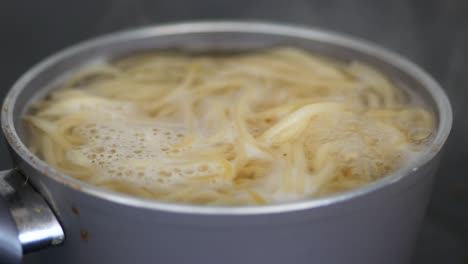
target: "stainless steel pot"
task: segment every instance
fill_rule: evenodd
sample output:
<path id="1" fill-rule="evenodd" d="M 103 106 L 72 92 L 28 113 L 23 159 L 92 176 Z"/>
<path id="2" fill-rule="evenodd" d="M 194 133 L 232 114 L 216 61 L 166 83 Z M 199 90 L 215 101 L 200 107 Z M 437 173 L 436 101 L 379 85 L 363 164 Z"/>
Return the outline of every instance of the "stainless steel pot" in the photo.
<path id="1" fill-rule="evenodd" d="M 97 38 L 71 47 L 48 58 L 31 69 L 13 86 L 5 100 L 1 114 L 2 128 L 9 145 L 16 168 L 1 175 L 0 191 L 5 199 L 0 205 L 0 261 L 20 262 L 22 248 L 25 252 L 46 245 L 63 244 L 40 253 L 44 263 L 178 263 L 256 263 L 322 263 L 364 263 L 395 264 L 408 263 L 419 227 L 424 215 L 441 149 L 450 131 L 452 120 L 450 103 L 439 85 L 422 70 L 402 57 L 368 43 L 328 32 L 285 25 L 251 22 L 199 22 L 166 25 L 128 31 Z M 386 73 L 395 81 L 420 95 L 437 116 L 438 126 L 434 141 L 421 159 L 414 162 L 410 168 L 400 171 L 359 189 L 324 198 L 287 204 L 245 207 L 214 207 L 163 203 L 124 195 L 97 188 L 63 174 L 37 158 L 26 148 L 27 134 L 23 129 L 21 117 L 31 101 L 41 97 L 68 73 L 96 60 L 109 58 L 137 51 L 170 47 L 191 50 L 251 50 L 275 45 L 292 45 L 345 60 L 356 59 L 369 63 Z"/>

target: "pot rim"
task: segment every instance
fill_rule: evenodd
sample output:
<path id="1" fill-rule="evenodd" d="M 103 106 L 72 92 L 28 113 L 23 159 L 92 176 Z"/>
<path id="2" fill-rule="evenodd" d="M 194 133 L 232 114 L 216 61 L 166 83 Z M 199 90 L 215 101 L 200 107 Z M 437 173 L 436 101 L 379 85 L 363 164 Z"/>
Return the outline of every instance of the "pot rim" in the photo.
<path id="1" fill-rule="evenodd" d="M 413 63 L 397 54 L 360 39 L 318 29 L 287 24 L 253 21 L 205 21 L 172 23 L 127 30 L 109 34 L 88 40 L 62 50 L 43 60 L 26 72 L 11 88 L 4 101 L 1 114 L 2 128 L 6 139 L 13 150 L 25 161 L 36 170 L 53 179 L 69 187 L 92 196 L 121 204 L 142 208 L 178 213 L 209 215 L 253 215 L 289 212 L 324 207 L 353 199 L 393 185 L 433 159 L 443 146 L 450 132 L 452 124 L 452 110 L 448 98 L 438 83 L 423 70 Z M 71 177 L 48 165 L 33 154 L 23 143 L 16 132 L 13 116 L 16 100 L 25 86 L 44 70 L 58 62 L 90 48 L 126 40 L 160 36 L 204 32 L 232 32 L 280 35 L 287 37 L 295 37 L 339 45 L 371 56 L 400 69 L 423 85 L 429 92 L 436 105 L 439 122 L 439 126 L 433 141 L 424 154 L 409 166 L 359 188 L 325 197 L 308 200 L 276 204 L 256 206 L 212 206 L 169 203 L 122 194 L 94 186 Z"/>

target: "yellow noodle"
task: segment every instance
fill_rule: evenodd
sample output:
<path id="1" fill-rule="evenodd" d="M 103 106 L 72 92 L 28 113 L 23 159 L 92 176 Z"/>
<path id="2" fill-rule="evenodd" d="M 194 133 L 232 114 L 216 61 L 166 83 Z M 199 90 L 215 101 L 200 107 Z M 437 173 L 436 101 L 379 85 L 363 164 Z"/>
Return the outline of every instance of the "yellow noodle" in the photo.
<path id="1" fill-rule="evenodd" d="M 436 125 L 433 114 L 423 108 L 410 104 L 411 99 L 380 71 L 360 62 L 340 62 L 291 47 L 279 47 L 267 50 L 240 54 L 197 55 L 171 52 L 150 52 L 129 56 L 86 68 L 70 77 L 44 99 L 36 103 L 24 120 L 31 131 L 30 149 L 48 163 L 72 176 L 100 187 L 135 196 L 172 202 L 218 205 L 258 205 L 313 198 L 353 189 L 378 179 L 406 165 L 406 161 L 423 151 L 426 143 L 430 140 Z"/>

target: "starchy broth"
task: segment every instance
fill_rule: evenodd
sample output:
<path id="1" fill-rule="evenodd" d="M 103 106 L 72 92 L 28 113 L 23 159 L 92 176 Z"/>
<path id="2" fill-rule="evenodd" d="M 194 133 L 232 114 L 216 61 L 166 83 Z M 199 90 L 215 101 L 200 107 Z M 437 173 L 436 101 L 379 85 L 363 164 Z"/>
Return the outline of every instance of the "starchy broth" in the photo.
<path id="1" fill-rule="evenodd" d="M 358 61 L 340 62 L 291 47 L 279 47 L 254 52 L 233 54 L 193 54 L 157 51 L 132 55 L 84 68 L 65 80 L 62 84 L 33 106 L 25 121 L 31 132 L 30 149 L 49 164 L 80 180 L 115 191 L 137 196 L 165 201 L 196 204 L 229 205 L 266 204 L 308 199 L 345 191 L 370 183 L 406 166 L 426 149 L 434 130 L 434 116 L 411 96 L 377 70 Z"/>

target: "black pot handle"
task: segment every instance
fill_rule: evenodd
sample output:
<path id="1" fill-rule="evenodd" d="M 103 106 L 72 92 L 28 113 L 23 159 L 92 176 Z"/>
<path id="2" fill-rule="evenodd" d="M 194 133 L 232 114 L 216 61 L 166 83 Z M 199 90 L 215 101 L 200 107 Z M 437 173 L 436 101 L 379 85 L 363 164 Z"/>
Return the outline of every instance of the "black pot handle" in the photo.
<path id="1" fill-rule="evenodd" d="M 22 255 L 48 246 L 61 244 L 64 240 L 64 233 L 60 224 L 49 206 L 39 193 L 34 190 L 20 172 L 14 170 L 0 171 L 0 263 L 20 263 L 22 259 Z"/>

